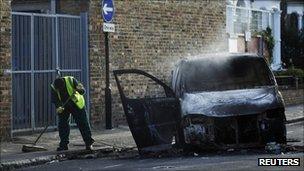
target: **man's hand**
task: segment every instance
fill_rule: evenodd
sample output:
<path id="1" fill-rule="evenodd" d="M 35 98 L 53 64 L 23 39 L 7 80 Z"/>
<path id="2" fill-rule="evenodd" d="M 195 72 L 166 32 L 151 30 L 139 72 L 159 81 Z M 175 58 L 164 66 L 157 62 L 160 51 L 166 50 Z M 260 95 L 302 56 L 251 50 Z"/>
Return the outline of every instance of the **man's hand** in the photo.
<path id="1" fill-rule="evenodd" d="M 59 114 L 63 113 L 64 109 L 64 107 L 61 107 L 61 106 L 57 108 L 56 111 L 58 114 Z"/>
<path id="2" fill-rule="evenodd" d="M 82 84 L 80 83 L 78 83 L 77 87 L 76 85 L 76 90 L 83 90 L 84 88 Z"/>
<path id="3" fill-rule="evenodd" d="M 77 93 L 78 91 L 82 96 L 85 92 L 84 86 L 80 83 L 77 83 L 79 84 L 76 86 Z"/>

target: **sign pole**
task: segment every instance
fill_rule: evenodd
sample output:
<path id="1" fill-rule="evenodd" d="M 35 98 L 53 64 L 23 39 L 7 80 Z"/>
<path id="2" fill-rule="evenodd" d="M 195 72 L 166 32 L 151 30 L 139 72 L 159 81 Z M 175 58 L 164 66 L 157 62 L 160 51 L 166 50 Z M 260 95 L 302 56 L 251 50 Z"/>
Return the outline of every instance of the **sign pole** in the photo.
<path id="1" fill-rule="evenodd" d="M 105 113 L 106 129 L 112 129 L 112 100 L 110 82 L 109 63 L 109 43 L 108 32 L 115 32 L 115 25 L 109 22 L 113 21 L 112 20 L 114 15 L 114 5 L 113 0 L 103 0 L 102 3 L 102 15 L 104 20 L 103 29 L 105 40 L 105 53 L 106 73 L 106 78 L 105 97 Z"/>
<path id="2" fill-rule="evenodd" d="M 106 71 L 106 79 L 105 96 L 105 102 L 106 120 L 106 129 L 112 129 L 112 101 L 111 92 L 110 81 L 109 64 L 109 47 L 108 32 L 104 32 L 105 42 L 105 53 Z"/>

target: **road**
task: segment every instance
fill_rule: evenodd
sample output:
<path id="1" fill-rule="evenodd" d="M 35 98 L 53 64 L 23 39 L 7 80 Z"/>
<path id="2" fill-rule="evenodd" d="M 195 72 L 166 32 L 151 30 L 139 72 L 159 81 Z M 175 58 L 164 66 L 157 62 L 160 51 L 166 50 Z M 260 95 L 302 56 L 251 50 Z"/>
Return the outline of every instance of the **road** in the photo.
<path id="1" fill-rule="evenodd" d="M 259 150 L 241 150 L 237 151 L 213 154 L 201 154 L 197 156 L 162 158 L 154 159 L 156 158 L 143 159 L 139 158 L 119 159 L 108 159 L 102 158 L 94 159 L 72 160 L 60 162 L 55 162 L 45 165 L 43 165 L 22 169 L 27 171 L 31 170 L 42 171 L 58 171 L 63 170 L 67 171 L 69 170 L 73 171 L 82 170 L 153 170 L 303 170 L 304 158 L 304 152 L 291 152 L 284 154 L 274 155 L 276 154 L 267 154 L 266 152 Z M 296 157 L 301 158 L 301 166 L 297 167 L 284 167 L 280 166 L 276 167 L 262 166 L 257 166 L 258 158 L 262 158 L 264 157 L 272 157 L 289 158 Z M 289 144 L 303 145 L 304 140 L 303 131 L 304 133 L 303 126 L 304 122 L 297 122 L 299 123 L 288 124 L 287 127 L 288 139 L 292 139 L 294 142 L 289 142 Z"/>

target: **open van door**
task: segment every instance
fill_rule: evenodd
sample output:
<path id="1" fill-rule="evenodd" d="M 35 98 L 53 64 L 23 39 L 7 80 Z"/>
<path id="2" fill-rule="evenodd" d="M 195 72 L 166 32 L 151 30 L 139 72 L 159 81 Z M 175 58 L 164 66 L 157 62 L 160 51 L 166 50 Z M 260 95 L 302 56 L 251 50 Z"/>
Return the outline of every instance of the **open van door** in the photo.
<path id="1" fill-rule="evenodd" d="M 115 70 L 114 73 L 123 106 L 124 111 L 130 130 L 139 150 L 140 154 L 145 154 L 145 153 L 161 151 L 170 149 L 174 143 L 174 140 L 178 142 L 178 133 L 180 122 L 180 106 L 179 102 L 171 88 L 158 79 L 147 73 L 143 71 L 134 69 L 130 69 L 126 70 Z M 127 74 L 139 79 L 133 83 L 140 82 L 143 77 L 150 79 L 148 84 L 154 84 L 160 87 L 164 92 L 164 96 L 160 97 L 127 97 L 126 94 L 130 92 L 123 92 L 129 87 L 124 87 L 123 80 L 128 78 Z"/>

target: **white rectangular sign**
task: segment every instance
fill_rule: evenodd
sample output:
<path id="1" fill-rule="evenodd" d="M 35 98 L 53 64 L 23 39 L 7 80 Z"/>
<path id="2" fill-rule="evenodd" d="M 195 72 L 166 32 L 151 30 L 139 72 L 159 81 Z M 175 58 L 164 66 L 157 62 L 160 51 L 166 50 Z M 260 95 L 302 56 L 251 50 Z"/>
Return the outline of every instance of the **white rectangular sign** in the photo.
<path id="1" fill-rule="evenodd" d="M 115 32 L 115 24 L 109 23 L 103 23 L 103 31 L 106 32 Z"/>

